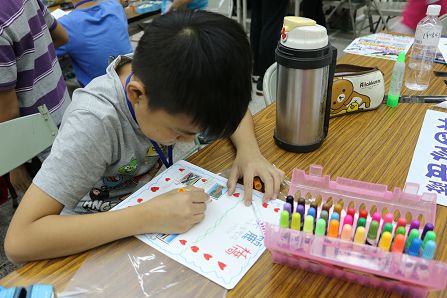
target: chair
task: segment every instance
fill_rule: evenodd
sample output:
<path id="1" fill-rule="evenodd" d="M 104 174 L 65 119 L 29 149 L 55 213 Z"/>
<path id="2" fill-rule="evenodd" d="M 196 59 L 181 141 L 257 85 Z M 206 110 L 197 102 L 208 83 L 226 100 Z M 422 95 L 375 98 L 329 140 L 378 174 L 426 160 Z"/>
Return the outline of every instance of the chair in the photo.
<path id="1" fill-rule="evenodd" d="M 270 105 L 272 103 L 276 100 L 277 69 L 277 64 L 276 62 L 270 66 L 267 70 L 264 75 L 263 82 L 263 91 L 264 99 L 266 106 Z"/>
<path id="2" fill-rule="evenodd" d="M 366 0 L 367 4 L 365 13 L 368 17 L 370 29 L 371 32 L 375 33 L 378 28 L 381 22 L 383 24 L 383 28 L 387 30 L 387 31 L 391 31 L 388 24 L 389 20 L 393 17 L 400 16 L 404 10 L 406 5 L 406 1 L 402 2 L 403 1 L 387 0 L 382 1 L 374 0 Z M 377 23 L 374 29 L 373 22 L 373 15 L 379 16 Z"/>
<path id="3" fill-rule="evenodd" d="M 233 1 L 231 0 L 209 0 L 208 3 L 208 10 L 212 12 L 221 14 L 231 18 L 233 10 Z"/>
<path id="4" fill-rule="evenodd" d="M 327 20 L 329 20 L 335 12 L 339 9 L 344 8 L 348 10 L 349 12 L 350 20 L 352 27 L 354 38 L 358 36 L 361 31 L 363 26 L 362 26 L 358 31 L 357 26 L 358 19 L 356 16 L 357 9 L 358 10 L 366 5 L 366 0 L 357 1 L 351 0 L 323 0 L 323 5 L 335 6 L 326 17 Z"/>
<path id="5" fill-rule="evenodd" d="M 58 129 L 45 105 L 38 106 L 39 113 L 34 114 L 18 118 L 8 121 L 0 123 L 0 138 L 2 142 L 0 153 L 0 177 L 13 169 L 29 160 L 50 146 L 53 142 L 56 136 Z"/>

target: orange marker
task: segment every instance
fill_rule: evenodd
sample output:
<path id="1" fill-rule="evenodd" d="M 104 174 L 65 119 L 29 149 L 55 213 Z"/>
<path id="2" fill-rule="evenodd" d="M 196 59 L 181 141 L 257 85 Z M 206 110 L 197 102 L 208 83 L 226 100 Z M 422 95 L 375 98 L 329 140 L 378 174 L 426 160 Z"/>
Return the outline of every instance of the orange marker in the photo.
<path id="1" fill-rule="evenodd" d="M 189 191 L 185 188 L 179 188 L 178 187 L 177 192 L 184 192 Z"/>
<path id="2" fill-rule="evenodd" d="M 255 190 L 262 191 L 264 187 L 263 183 L 259 177 L 257 176 L 255 177 L 254 178 L 253 183 L 253 187 Z"/>
<path id="3" fill-rule="evenodd" d="M 327 236 L 333 238 L 338 238 L 339 228 L 339 221 L 334 219 L 332 221 L 331 219 L 329 226 Z"/>
<path id="4" fill-rule="evenodd" d="M 405 236 L 401 234 L 396 234 L 394 240 L 391 250 L 392 252 L 401 253 L 403 252 L 405 245 Z"/>

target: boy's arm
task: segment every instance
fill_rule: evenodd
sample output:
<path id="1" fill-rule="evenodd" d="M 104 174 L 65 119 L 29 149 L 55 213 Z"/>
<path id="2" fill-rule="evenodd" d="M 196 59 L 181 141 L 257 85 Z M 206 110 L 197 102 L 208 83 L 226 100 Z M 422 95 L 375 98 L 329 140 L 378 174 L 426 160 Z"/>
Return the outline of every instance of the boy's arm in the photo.
<path id="1" fill-rule="evenodd" d="M 247 206 L 251 203 L 253 182 L 254 176 L 259 176 L 264 183 L 265 190 L 264 201 L 272 198 L 276 198 L 279 192 L 280 185 L 284 177 L 284 173 L 272 165 L 261 153 L 255 136 L 253 120 L 250 112 L 247 109 L 247 112 L 236 130 L 232 136 L 231 139 L 237 151 L 237 155 L 232 167 L 228 182 L 228 187 L 230 196 L 234 191 L 238 178 L 243 176 L 244 180 L 244 190 L 245 188 L 244 200 Z"/>
<path id="2" fill-rule="evenodd" d="M 193 0 L 174 0 L 170 9 L 171 10 L 175 10 L 173 11 L 180 9 L 186 9 L 186 6 Z"/>
<path id="3" fill-rule="evenodd" d="M 67 33 L 61 24 L 57 22 L 56 25 L 53 30 L 50 31 L 51 35 L 54 45 L 55 48 L 57 48 L 67 43 L 69 39 Z"/>
<path id="4" fill-rule="evenodd" d="M 59 257 L 81 252 L 118 239 L 137 234 L 158 232 L 165 233 L 181 233 L 186 231 L 204 218 L 204 213 L 208 196 L 200 189 L 189 187 L 187 192 L 180 192 L 172 191 L 137 206 L 114 211 L 82 215 L 66 216 L 59 214 L 64 206 L 33 184 L 32 184 L 24 196 L 10 224 L 5 241 L 5 251 L 9 259 L 15 262 L 20 262 Z"/>

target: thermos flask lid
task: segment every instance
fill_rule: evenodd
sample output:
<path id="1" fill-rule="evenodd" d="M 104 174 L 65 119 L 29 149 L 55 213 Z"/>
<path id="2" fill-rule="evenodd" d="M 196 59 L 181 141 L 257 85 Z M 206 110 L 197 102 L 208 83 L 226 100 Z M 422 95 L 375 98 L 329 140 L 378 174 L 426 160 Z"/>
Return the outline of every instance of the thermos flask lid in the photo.
<path id="1" fill-rule="evenodd" d="M 284 24 L 281 33 L 281 38 L 280 40 L 281 44 L 287 47 L 297 49 L 315 49 L 322 48 L 328 45 L 328 39 L 327 32 L 326 28 L 322 26 L 317 24 L 314 20 L 306 18 L 293 16 L 289 16 L 284 18 Z"/>

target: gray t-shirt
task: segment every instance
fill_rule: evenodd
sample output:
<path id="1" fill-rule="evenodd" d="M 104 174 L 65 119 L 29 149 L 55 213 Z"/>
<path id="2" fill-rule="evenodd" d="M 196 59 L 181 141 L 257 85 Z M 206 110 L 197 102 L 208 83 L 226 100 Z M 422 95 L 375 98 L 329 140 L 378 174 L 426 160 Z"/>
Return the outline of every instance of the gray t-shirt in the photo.
<path id="1" fill-rule="evenodd" d="M 72 101 L 63 117 L 62 124 L 49 156 L 44 162 L 41 169 L 35 177 L 33 183 L 56 200 L 65 206 L 64 213 L 88 213 L 100 211 L 107 211 L 114 207 L 124 195 L 134 191 L 143 183 L 140 178 L 144 177 L 144 183 L 158 170 L 161 164 L 159 158 L 150 141 L 141 131 L 130 113 L 125 97 L 124 90 L 116 70 L 119 66 L 132 60 L 127 56 L 120 56 L 107 67 L 106 75 L 96 78 L 85 88 L 76 90 Z"/>

